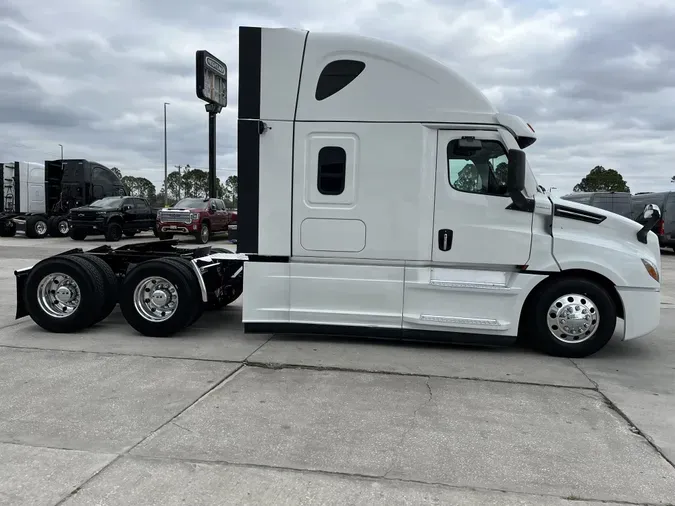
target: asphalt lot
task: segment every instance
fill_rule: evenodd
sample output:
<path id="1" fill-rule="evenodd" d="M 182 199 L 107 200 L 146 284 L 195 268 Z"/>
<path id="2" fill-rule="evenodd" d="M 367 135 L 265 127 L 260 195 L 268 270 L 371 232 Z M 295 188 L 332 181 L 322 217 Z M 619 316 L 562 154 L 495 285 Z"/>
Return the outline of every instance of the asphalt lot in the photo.
<path id="1" fill-rule="evenodd" d="M 0 505 L 262 505 L 356 504 L 365 505 L 496 505 L 675 504 L 675 254 L 663 251 L 663 298 L 660 329 L 648 337 L 621 344 L 619 334 L 601 353 L 583 360 L 556 359 L 517 348 L 491 349 L 332 339 L 319 340 L 242 334 L 240 301 L 222 311 L 207 313 L 186 334 L 168 340 L 137 336 L 117 311 L 101 324 L 77 335 L 48 334 L 28 320 L 14 321 L 14 269 L 32 265 L 36 260 L 75 246 L 69 239 L 33 240 L 17 237 L 0 242 Z M 101 244 L 88 240 L 85 247 Z"/>

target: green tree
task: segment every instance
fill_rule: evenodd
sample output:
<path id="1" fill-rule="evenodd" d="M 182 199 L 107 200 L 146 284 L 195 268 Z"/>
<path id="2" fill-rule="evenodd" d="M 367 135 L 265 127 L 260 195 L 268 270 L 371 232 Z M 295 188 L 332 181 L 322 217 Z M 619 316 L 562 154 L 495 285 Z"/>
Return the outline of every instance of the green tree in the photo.
<path id="1" fill-rule="evenodd" d="M 573 189 L 574 192 L 597 192 L 601 191 L 620 192 L 630 192 L 630 189 L 620 173 L 613 169 L 606 169 L 602 166 L 595 166 Z"/>
<path id="2" fill-rule="evenodd" d="M 497 166 L 494 172 L 499 184 L 506 184 L 508 179 L 508 162 L 500 162 Z"/>
<path id="3" fill-rule="evenodd" d="M 220 197 L 225 200 L 228 207 L 232 207 L 236 208 L 238 204 L 238 175 L 232 175 L 227 178 L 224 185 L 219 185 L 219 193 L 221 193 Z"/>
<path id="4" fill-rule="evenodd" d="M 154 201 L 156 197 L 156 189 L 153 183 L 147 179 L 142 177 L 124 176 L 121 179 L 131 196 L 145 197 L 151 201 Z"/>
<path id="5" fill-rule="evenodd" d="M 110 170 L 120 179 L 122 179 L 122 175 L 120 169 L 116 167 L 112 167 Z"/>
<path id="6" fill-rule="evenodd" d="M 467 163 L 457 174 L 457 178 L 453 183 L 454 187 L 460 190 L 470 192 L 475 192 L 479 190 L 483 184 L 480 176 L 478 170 L 473 163 Z"/>
<path id="7" fill-rule="evenodd" d="M 168 197 L 169 206 L 174 204 L 181 198 L 206 198 L 209 194 L 208 171 L 200 169 L 191 168 L 183 171 L 180 175 L 178 171 L 171 172 L 167 175 Z M 223 199 L 229 207 L 236 207 L 238 191 L 238 183 L 237 176 L 229 176 L 224 185 L 220 179 L 216 177 L 216 183 L 217 197 Z M 162 185 L 157 195 L 157 200 L 163 204 L 164 200 L 164 185 Z"/>
<path id="8" fill-rule="evenodd" d="M 208 172 L 201 169 L 191 169 L 186 171 L 182 175 L 182 196 L 187 197 L 208 197 Z"/>

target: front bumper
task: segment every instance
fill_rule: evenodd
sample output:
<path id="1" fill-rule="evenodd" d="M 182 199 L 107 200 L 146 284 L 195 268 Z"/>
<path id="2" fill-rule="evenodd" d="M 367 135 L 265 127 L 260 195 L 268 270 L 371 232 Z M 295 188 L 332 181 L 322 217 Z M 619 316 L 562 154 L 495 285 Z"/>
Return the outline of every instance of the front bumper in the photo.
<path id="1" fill-rule="evenodd" d="M 675 247 L 675 238 L 670 234 L 669 234 L 665 236 L 658 236 L 659 244 L 660 247 Z"/>
<path id="2" fill-rule="evenodd" d="M 647 289 L 625 288 L 617 287 L 617 291 L 622 301 L 625 315 L 624 320 L 624 335 L 623 340 L 628 340 L 645 336 L 649 334 L 658 328 L 660 321 L 660 312 L 661 292 L 653 289 Z"/>
<path id="3" fill-rule="evenodd" d="M 100 232 L 104 232 L 106 225 L 106 220 L 102 219 L 97 219 L 95 220 L 68 220 L 70 229 L 76 228 L 82 230 L 80 229 L 85 229 L 89 231 Z"/>
<path id="4" fill-rule="evenodd" d="M 177 234 L 193 234 L 199 232 L 201 227 L 199 222 L 194 222 L 190 224 L 182 223 L 175 223 L 157 222 L 157 229 L 159 232 Z"/>

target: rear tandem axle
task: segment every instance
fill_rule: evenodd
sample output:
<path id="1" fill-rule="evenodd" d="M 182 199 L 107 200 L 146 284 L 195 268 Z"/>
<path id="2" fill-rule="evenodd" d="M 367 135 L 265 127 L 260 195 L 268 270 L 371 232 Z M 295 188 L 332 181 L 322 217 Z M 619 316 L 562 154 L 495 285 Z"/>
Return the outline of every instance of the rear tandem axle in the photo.
<path id="1" fill-rule="evenodd" d="M 157 337 L 169 337 L 197 321 L 205 309 L 222 308 L 235 301 L 243 292 L 243 266 L 246 256 L 225 249 L 208 246 L 191 249 L 177 247 L 177 239 L 127 245 L 115 248 L 105 245 L 87 251 L 77 248 L 43 259 L 34 266 L 15 271 L 17 283 L 17 319 L 29 316 L 41 327 L 51 332 L 64 333 L 76 332 L 92 326 L 108 317 L 118 303 L 127 322 L 142 335 Z"/>

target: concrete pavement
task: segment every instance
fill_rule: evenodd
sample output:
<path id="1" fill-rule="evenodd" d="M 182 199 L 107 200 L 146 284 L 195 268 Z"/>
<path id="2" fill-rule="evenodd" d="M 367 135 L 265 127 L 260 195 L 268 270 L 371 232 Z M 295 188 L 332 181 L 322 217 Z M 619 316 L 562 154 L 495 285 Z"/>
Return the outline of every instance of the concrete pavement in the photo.
<path id="1" fill-rule="evenodd" d="M 12 270 L 72 246 L 73 241 L 54 239 L 39 241 L 17 238 L 0 242 L 0 505 L 114 505 L 243 504 L 304 505 L 334 504 L 393 505 L 445 504 L 476 505 L 675 504 L 675 344 L 675 313 L 670 303 L 675 293 L 675 256 L 663 251 L 664 299 L 660 329 L 649 337 L 624 343 L 615 338 L 605 350 L 590 358 L 572 361 L 545 356 L 517 348 L 489 349 L 335 339 L 321 339 L 243 335 L 239 302 L 221 312 L 208 313 L 184 335 L 170 339 L 145 338 L 129 328 L 117 310 L 106 322 L 77 335 L 48 334 L 29 321 L 13 322 L 14 286 Z"/>

